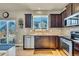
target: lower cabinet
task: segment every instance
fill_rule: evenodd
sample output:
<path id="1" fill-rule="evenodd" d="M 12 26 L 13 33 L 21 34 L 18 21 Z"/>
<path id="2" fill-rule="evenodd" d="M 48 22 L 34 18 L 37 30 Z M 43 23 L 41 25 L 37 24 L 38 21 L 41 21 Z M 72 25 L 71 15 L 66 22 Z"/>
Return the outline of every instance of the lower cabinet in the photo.
<path id="1" fill-rule="evenodd" d="M 34 49 L 34 37 L 32 36 L 24 36 L 23 43 L 23 48 L 26 49 Z"/>
<path id="2" fill-rule="evenodd" d="M 59 37 L 57 36 L 26 36 L 25 34 L 23 41 L 23 48 L 26 49 L 35 49 L 33 48 L 38 49 L 55 49 L 59 47 L 59 43 L 58 45 L 59 41 Z"/>
<path id="3" fill-rule="evenodd" d="M 49 36 L 49 41 L 50 45 L 49 43 L 50 47 L 51 48 L 55 48 L 53 49 L 58 48 L 59 48 L 59 41 L 60 41 L 58 36 Z"/>
<path id="4" fill-rule="evenodd" d="M 58 48 L 59 47 L 58 44 L 59 43 L 58 39 L 59 41 L 58 36 L 35 36 L 35 44 L 34 44 L 36 49 L 47 49 L 45 48 L 49 49 L 54 48 Z"/>
<path id="5" fill-rule="evenodd" d="M 56 37 L 53 36 L 52 38 L 52 36 L 50 37 L 49 38 L 50 43 L 49 41 L 50 45 L 49 43 L 50 47 L 51 48 L 56 48 Z"/>
<path id="6" fill-rule="evenodd" d="M 50 48 L 49 43 L 49 38 L 46 36 L 35 36 L 35 44 L 34 44 L 36 49 L 38 49 L 41 48 L 39 49 L 46 48 Z"/>

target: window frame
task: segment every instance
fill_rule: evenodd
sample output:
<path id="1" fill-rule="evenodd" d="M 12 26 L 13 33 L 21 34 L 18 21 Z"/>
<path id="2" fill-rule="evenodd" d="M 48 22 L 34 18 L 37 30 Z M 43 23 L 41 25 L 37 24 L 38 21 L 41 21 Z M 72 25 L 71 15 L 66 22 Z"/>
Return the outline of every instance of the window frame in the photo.
<path id="1" fill-rule="evenodd" d="M 48 15 L 34 15 L 32 21 L 32 29 L 35 30 L 48 30 L 48 26 L 49 20 L 48 20 L 49 19 L 48 17 Z M 35 29 L 34 26 L 34 17 L 47 17 L 47 28 L 46 29 L 38 28 L 40 29 Z"/>

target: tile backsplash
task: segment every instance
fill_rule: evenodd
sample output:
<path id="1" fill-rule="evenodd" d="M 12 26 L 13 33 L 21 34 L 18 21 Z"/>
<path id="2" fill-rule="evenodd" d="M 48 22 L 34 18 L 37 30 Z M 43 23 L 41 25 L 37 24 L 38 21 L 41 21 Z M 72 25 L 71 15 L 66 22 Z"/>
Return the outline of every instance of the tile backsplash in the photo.
<path id="1" fill-rule="evenodd" d="M 61 32 L 62 30 L 61 34 L 62 32 L 62 35 L 66 36 L 70 36 L 70 32 L 73 31 L 79 31 L 79 26 L 74 26 L 76 27 L 68 27 L 62 28 Z"/>
<path id="2" fill-rule="evenodd" d="M 36 31 L 38 30 L 31 30 L 29 33 L 33 35 L 33 34 L 40 35 L 59 35 L 60 37 L 61 33 L 61 28 L 49 28 L 48 30 L 44 30 L 38 31 L 40 30 Z"/>
<path id="3" fill-rule="evenodd" d="M 32 34 L 40 35 L 38 34 L 43 35 L 52 35 L 65 36 L 70 36 L 70 32 L 73 31 L 79 31 L 79 26 L 75 26 L 77 27 L 70 27 L 58 28 L 50 28 L 47 30 L 35 31 L 36 30 L 26 29 L 24 33 L 28 35 L 29 33 L 29 35 Z"/>

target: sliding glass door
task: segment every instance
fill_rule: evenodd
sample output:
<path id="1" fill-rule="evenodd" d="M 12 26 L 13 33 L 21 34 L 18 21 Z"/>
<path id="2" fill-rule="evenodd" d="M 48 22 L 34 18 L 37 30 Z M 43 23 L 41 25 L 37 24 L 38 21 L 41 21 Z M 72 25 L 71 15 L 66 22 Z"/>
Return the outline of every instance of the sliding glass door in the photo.
<path id="1" fill-rule="evenodd" d="M 11 21 L 7 21 L 7 26 L 8 28 L 7 31 L 8 29 L 7 34 L 8 43 L 13 44 L 15 43 L 15 35 L 16 25 L 14 20 L 9 20 Z"/>
<path id="2" fill-rule="evenodd" d="M 16 25 L 15 20 L 0 20 L 0 44 L 15 44 L 15 37 Z"/>
<path id="3" fill-rule="evenodd" d="M 0 44 L 6 44 L 7 42 L 7 22 L 4 20 L 0 20 Z"/>

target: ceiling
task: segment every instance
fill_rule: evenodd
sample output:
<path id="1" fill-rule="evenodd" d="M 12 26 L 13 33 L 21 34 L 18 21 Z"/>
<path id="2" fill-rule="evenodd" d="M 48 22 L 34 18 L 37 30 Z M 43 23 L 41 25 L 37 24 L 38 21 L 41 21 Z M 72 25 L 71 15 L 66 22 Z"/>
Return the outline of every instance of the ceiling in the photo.
<path id="1" fill-rule="evenodd" d="M 63 10 L 67 4 L 68 3 L 0 3 L 0 10 Z"/>

